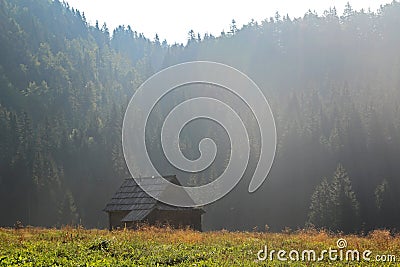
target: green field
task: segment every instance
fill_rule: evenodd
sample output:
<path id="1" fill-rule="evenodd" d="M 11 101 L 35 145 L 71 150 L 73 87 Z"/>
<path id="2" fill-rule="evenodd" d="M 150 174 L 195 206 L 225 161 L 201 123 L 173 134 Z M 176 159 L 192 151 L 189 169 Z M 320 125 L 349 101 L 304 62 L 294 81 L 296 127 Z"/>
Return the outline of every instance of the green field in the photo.
<path id="1" fill-rule="evenodd" d="M 189 230 L 177 230 L 146 227 L 139 230 L 123 230 L 110 232 L 106 230 L 87 230 L 80 228 L 67 227 L 60 229 L 43 229 L 35 228 L 13 229 L 0 229 L 0 266 L 400 266 L 391 255 L 396 256 L 396 260 L 400 261 L 400 236 L 392 236 L 386 231 L 375 231 L 364 237 L 345 235 L 335 235 L 313 230 L 281 233 L 235 232 L 222 231 L 201 233 Z M 347 247 L 343 249 L 343 255 L 349 250 L 358 250 L 361 254 L 366 250 L 371 250 L 370 260 L 351 261 L 329 260 L 327 255 L 322 261 L 315 261 L 301 260 L 301 253 L 305 250 L 315 250 L 318 258 L 322 250 L 337 249 L 337 241 L 341 237 L 347 241 Z M 287 256 L 291 250 L 299 250 L 300 261 L 279 261 L 275 253 L 272 260 L 259 261 L 256 253 L 266 245 L 271 250 L 287 250 Z M 378 254 L 380 258 L 386 257 L 389 262 L 379 262 L 375 260 Z M 296 252 L 290 255 L 295 258 Z"/>

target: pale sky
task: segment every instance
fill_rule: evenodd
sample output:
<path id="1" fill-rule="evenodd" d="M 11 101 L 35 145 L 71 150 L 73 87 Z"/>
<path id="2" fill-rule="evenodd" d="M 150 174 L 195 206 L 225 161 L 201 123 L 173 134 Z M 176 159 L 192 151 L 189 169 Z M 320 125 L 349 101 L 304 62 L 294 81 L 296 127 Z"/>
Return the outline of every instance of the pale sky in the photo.
<path id="1" fill-rule="evenodd" d="M 152 40 L 157 32 L 161 40 L 166 39 L 170 44 L 175 42 L 186 44 L 188 32 L 191 28 L 202 35 L 207 32 L 218 37 L 222 30 L 228 31 L 230 22 L 235 19 L 239 28 L 253 19 L 259 22 L 274 15 L 277 10 L 282 15 L 289 14 L 290 17 L 302 17 L 309 9 L 314 10 L 321 14 L 325 10 L 335 6 L 340 16 L 348 0 L 282 0 L 278 1 L 258 0 L 235 1 L 219 0 L 203 0 L 199 1 L 181 0 L 111 0 L 66 0 L 70 5 L 85 13 L 88 22 L 93 25 L 98 19 L 100 26 L 106 21 L 110 32 L 119 25 L 131 25 L 132 29 L 143 34 Z M 381 4 L 391 3 L 391 0 L 353 0 L 349 2 L 355 10 L 371 8 L 375 12 Z"/>

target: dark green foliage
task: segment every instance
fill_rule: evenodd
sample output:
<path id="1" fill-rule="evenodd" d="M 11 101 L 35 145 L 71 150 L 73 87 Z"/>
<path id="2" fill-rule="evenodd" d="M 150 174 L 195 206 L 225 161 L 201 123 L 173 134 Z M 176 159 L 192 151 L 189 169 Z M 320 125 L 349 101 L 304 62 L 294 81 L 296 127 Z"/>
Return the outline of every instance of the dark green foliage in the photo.
<path id="1" fill-rule="evenodd" d="M 311 198 L 310 210 L 308 223 L 320 228 L 324 227 L 329 228 L 333 220 L 332 208 L 333 208 L 331 188 L 330 184 L 325 177 L 320 184 L 316 188 Z"/>
<path id="2" fill-rule="evenodd" d="M 330 183 L 325 177 L 319 186 L 317 186 L 311 198 L 311 202 L 308 223 L 320 228 L 326 228 L 335 231 L 353 232 L 359 230 L 360 224 L 359 204 L 352 187 L 351 181 L 346 171 L 341 164 L 339 164 Z"/>
<path id="3" fill-rule="evenodd" d="M 398 212 L 400 209 L 400 203 L 398 202 L 398 198 L 395 194 L 395 190 L 396 191 L 388 181 L 387 179 L 384 179 L 381 184 L 378 185 L 375 190 L 375 197 L 376 203 L 375 201 L 378 216 L 377 221 L 377 226 L 382 228 L 387 227 L 396 228 L 397 224 L 400 219 L 400 215 Z"/>
<path id="4" fill-rule="evenodd" d="M 148 71 L 140 76 L 136 75 L 135 64 L 140 60 L 145 64 L 151 65 L 144 56 L 145 49 L 150 51 L 153 44 L 142 36 L 133 35 L 129 41 L 135 41 L 139 50 L 134 52 L 135 57 L 130 59 L 113 47 L 117 41 L 118 33 L 112 44 L 106 25 L 101 29 L 88 25 L 81 13 L 58 1 L 35 1 L 27 0 L 18 2 L 2 0 L 0 16 L 1 25 L 0 40 L 2 47 L 0 54 L 0 121 L 1 137 L 0 170 L 1 210 L 10 215 L 2 216 L 1 225 L 11 225 L 18 219 L 27 224 L 48 226 L 82 222 L 87 225 L 97 226 L 104 222 L 92 214 L 99 214 L 107 196 L 99 199 L 98 194 L 104 193 L 105 188 L 113 188 L 115 181 L 127 175 L 122 155 L 120 130 L 124 107 L 133 92 L 134 84 L 139 84 L 152 72 Z M 125 52 L 130 48 L 123 48 Z"/>
<path id="5" fill-rule="evenodd" d="M 311 195 L 312 199 L 310 220 L 317 225 L 345 231 L 359 230 L 361 223 L 366 230 L 377 227 L 400 228 L 400 184 L 398 180 L 400 151 L 400 75 L 400 30 L 400 4 L 396 1 L 383 7 L 376 13 L 354 10 L 348 4 L 342 17 L 332 8 L 321 16 L 310 11 L 302 19 L 278 15 L 260 23 L 252 21 L 241 27 L 232 19 L 230 32 L 217 37 L 207 34 L 203 38 L 193 31 L 189 32 L 187 45 L 160 43 L 157 36 L 153 42 L 127 25 L 110 31 L 106 24 L 90 26 L 82 13 L 58 1 L 34 0 L 0 0 L 0 209 L 4 215 L 0 220 L 0 225 L 13 225 L 18 219 L 25 224 L 52 226 L 79 222 L 90 227 L 105 226 L 106 216 L 100 212 L 123 178 L 129 175 L 122 155 L 121 128 L 125 107 L 136 88 L 151 75 L 163 67 L 191 60 L 210 60 L 229 64 L 246 73 L 256 82 L 270 102 L 277 125 L 278 140 L 276 160 L 265 184 L 255 194 L 248 194 L 247 187 L 256 163 L 259 140 L 256 123 L 246 107 L 238 109 L 250 131 L 252 154 L 243 180 L 229 195 L 207 208 L 204 223 L 206 228 L 251 229 L 255 226 L 262 228 L 267 224 L 275 231 L 285 226 L 293 228 L 305 226 Z M 223 172 L 230 147 L 223 130 L 214 125 L 202 122 L 182 131 L 183 154 L 196 158 L 199 139 L 212 136 L 221 152 L 212 166 L 203 173 L 188 177 L 188 183 L 195 184 L 208 182 Z M 182 92 L 178 90 L 157 106 L 148 128 L 149 152 L 162 173 L 175 174 L 176 170 L 168 165 L 160 149 L 159 128 L 166 112 L 178 103 L 192 96 L 212 95 L 221 100 L 241 107 L 239 101 L 210 88 Z M 343 169 L 338 168 L 332 181 L 320 179 L 336 166 L 341 161 L 351 174 L 351 183 Z M 380 177 L 388 177 L 383 184 Z"/>
<path id="6" fill-rule="evenodd" d="M 360 227 L 359 208 L 359 204 L 355 194 L 352 188 L 351 181 L 346 171 L 341 164 L 339 164 L 334 174 L 332 182 L 332 200 L 334 216 L 333 217 L 333 230 L 342 230 L 346 233 L 356 231 Z"/>

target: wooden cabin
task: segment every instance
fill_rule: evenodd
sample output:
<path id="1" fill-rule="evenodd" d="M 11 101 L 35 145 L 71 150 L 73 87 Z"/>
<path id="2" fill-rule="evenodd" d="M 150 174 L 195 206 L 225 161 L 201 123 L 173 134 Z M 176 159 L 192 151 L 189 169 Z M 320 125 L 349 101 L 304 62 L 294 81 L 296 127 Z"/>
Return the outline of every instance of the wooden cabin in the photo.
<path id="1" fill-rule="evenodd" d="M 195 230 L 202 231 L 202 226 L 201 219 L 204 210 L 200 208 L 193 208 L 170 206 L 155 199 L 142 190 L 132 177 L 124 180 L 122 184 L 106 206 L 104 211 L 108 213 L 109 223 L 109 230 L 120 228 L 136 228 L 139 224 L 158 225 L 156 226 L 168 225 L 175 228 L 184 228 L 189 227 Z M 146 184 L 154 182 L 154 190 L 159 190 L 161 193 L 164 188 L 160 187 L 159 180 L 162 177 L 149 177 L 144 179 L 149 179 Z M 180 185 L 175 175 L 173 176 L 166 176 L 163 178 L 175 184 Z"/>

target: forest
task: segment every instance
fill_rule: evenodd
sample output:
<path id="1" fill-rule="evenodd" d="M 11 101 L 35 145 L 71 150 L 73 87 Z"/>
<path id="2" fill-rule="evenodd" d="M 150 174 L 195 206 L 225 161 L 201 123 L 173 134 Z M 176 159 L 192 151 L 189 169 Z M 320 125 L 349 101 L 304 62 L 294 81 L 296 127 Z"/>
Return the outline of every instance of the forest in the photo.
<path id="1" fill-rule="evenodd" d="M 149 77 L 163 68 L 187 61 L 204 60 L 219 62 L 235 67 L 256 82 L 268 100 L 275 118 L 277 130 L 277 150 L 274 163 L 266 181 L 256 192 L 249 194 L 247 188 L 257 160 L 257 130 L 252 131 L 255 139 L 249 164 L 241 183 L 223 199 L 204 207 L 203 223 L 205 230 L 297 229 L 311 226 L 349 233 L 359 233 L 379 228 L 400 229 L 400 2 L 394 1 L 375 10 L 354 10 L 349 2 L 341 15 L 332 7 L 319 15 L 311 10 L 298 19 L 278 13 L 260 22 L 253 20 L 244 25 L 237 25 L 234 19 L 230 22 L 230 30 L 217 36 L 188 29 L 187 44 L 171 44 L 135 31 L 135 25 L 123 25 L 111 30 L 105 25 L 87 23 L 84 13 L 59 0 L 0 0 L 0 212 L 0 226 L 13 226 L 18 220 L 25 225 L 42 226 L 82 225 L 89 228 L 106 228 L 107 216 L 102 210 L 123 179 L 129 176 L 122 151 L 121 134 L 124 112 L 135 90 Z M 224 132 L 218 125 L 200 120 L 197 125 L 188 125 L 181 134 L 187 156 L 196 158 L 198 142 L 204 135 L 215 139 L 219 149 L 216 161 L 204 173 L 178 176 L 187 184 L 199 185 L 215 178 L 224 170 L 229 149 Z M 184 99 L 200 95 L 215 95 L 229 103 L 240 105 L 232 96 L 225 96 L 213 88 L 202 87 L 178 91 L 162 100 L 152 114 L 146 133 L 152 158 L 163 174 L 175 174 L 175 170 L 166 164 L 159 141 L 160 127 L 167 111 Z M 250 129 L 254 128 L 250 112 L 243 107 L 241 115 L 248 119 Z"/>

